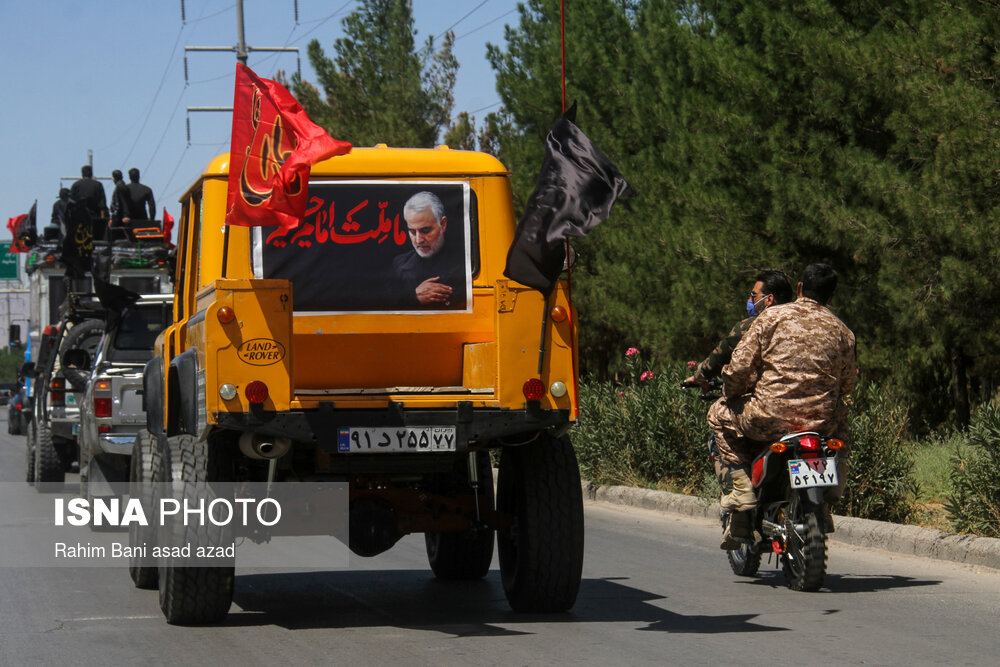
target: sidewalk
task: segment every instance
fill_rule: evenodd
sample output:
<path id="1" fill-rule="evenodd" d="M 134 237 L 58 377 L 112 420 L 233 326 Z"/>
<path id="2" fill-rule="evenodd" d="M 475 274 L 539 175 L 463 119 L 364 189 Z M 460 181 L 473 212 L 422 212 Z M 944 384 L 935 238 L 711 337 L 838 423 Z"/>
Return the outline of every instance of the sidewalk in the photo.
<path id="1" fill-rule="evenodd" d="M 894 552 L 1000 569 L 1000 539 L 955 534 L 912 526 L 834 515 L 836 531 L 828 536 L 830 540 L 867 548 L 876 548 Z M 609 503 L 704 518 L 717 522 L 719 514 L 718 502 L 709 502 L 702 498 L 660 491 L 619 486 L 600 486 L 588 481 L 583 481 L 584 501 Z"/>

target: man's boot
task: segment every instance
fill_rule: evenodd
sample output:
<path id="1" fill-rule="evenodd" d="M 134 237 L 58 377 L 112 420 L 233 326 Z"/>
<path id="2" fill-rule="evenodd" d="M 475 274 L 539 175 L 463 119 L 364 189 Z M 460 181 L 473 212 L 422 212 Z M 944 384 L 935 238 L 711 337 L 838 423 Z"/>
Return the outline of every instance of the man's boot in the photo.
<path id="1" fill-rule="evenodd" d="M 754 508 L 756 504 L 756 498 L 754 494 L 751 481 L 745 468 L 731 465 L 730 472 L 733 489 L 721 499 L 720 506 L 725 511 L 734 512 L 745 511 Z"/>

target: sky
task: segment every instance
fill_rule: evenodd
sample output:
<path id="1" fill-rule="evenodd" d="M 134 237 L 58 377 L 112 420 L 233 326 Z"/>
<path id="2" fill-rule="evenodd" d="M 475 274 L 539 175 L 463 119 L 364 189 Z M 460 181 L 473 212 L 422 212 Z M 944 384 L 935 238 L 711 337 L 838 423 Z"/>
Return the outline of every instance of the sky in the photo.
<path id="1" fill-rule="evenodd" d="M 231 114 L 216 112 L 187 112 L 188 107 L 232 106 L 236 52 L 187 52 L 187 78 L 185 82 L 185 46 L 233 47 L 237 41 L 236 0 L 0 0 L 0 55 L 5 65 L 4 102 L 0 107 L 0 203 L 7 218 L 26 213 L 37 199 L 39 232 L 47 225 L 60 187 L 69 187 L 92 152 L 95 177 L 109 177 L 113 169 L 139 168 L 142 182 L 153 189 L 158 210 L 179 217 L 178 199 L 213 157 L 229 149 Z M 417 44 L 434 35 L 436 44 L 448 28 L 456 33 L 454 53 L 460 64 L 455 89 L 455 112 L 468 111 L 478 120 L 500 106 L 493 71 L 485 57 L 487 43 L 504 45 L 504 25 L 518 23 L 517 0 L 413 0 Z M 306 46 L 315 37 L 331 57 L 335 40 L 343 35 L 342 19 L 358 6 L 357 0 L 244 0 L 245 43 L 250 47 L 299 47 L 301 53 L 250 52 L 247 65 L 260 76 L 271 79 L 278 70 L 294 71 L 300 62 L 304 79 L 317 83 L 306 54 Z M 11 238 L 3 226 L 0 242 Z M 102 181 L 110 201 L 110 181 Z"/>

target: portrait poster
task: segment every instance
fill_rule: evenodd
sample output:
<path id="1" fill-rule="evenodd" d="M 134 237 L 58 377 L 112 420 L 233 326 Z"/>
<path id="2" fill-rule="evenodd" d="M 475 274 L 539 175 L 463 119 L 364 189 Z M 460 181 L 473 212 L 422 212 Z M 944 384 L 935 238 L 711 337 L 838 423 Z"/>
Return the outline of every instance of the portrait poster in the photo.
<path id="1" fill-rule="evenodd" d="M 290 231 L 275 226 L 254 228 L 254 271 L 256 277 L 287 279 L 293 283 L 293 306 L 295 313 L 423 313 L 436 311 L 471 312 L 476 232 L 476 206 L 474 194 L 467 182 L 354 180 L 348 181 L 310 181 L 306 214 L 300 226 Z"/>

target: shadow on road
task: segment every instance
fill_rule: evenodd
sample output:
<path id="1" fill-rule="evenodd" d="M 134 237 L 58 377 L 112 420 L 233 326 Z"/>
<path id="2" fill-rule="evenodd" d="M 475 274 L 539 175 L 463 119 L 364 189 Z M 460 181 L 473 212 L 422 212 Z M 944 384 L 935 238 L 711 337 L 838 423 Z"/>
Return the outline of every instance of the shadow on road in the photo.
<path id="1" fill-rule="evenodd" d="M 826 593 L 857 593 L 876 592 L 899 588 L 940 585 L 943 581 L 930 579 L 918 579 L 910 577 L 893 575 L 871 575 L 827 574 L 824 579 L 823 587 L 819 591 L 807 594 Z M 767 572 L 761 572 L 756 578 L 742 578 L 736 579 L 740 583 L 764 586 L 775 588 L 783 588 L 787 586 L 785 578 L 779 570 Z"/>
<path id="2" fill-rule="evenodd" d="M 380 570 L 363 572 L 345 571 L 241 575 L 237 577 L 234 601 L 243 611 L 233 608 L 225 623 L 229 626 L 252 626 L 275 625 L 291 629 L 375 627 L 380 626 L 436 631 L 457 637 L 522 635 L 534 633 L 508 627 L 538 623 L 647 623 L 640 630 L 700 634 L 782 631 L 788 628 L 754 623 L 752 614 L 711 616 L 678 614 L 650 603 L 663 596 L 625 585 L 620 580 L 584 579 L 576 605 L 570 612 L 555 614 L 522 614 L 511 611 L 507 605 L 497 571 L 492 571 L 484 580 L 468 582 L 445 582 L 435 579 L 430 572 L 421 570 Z"/>

